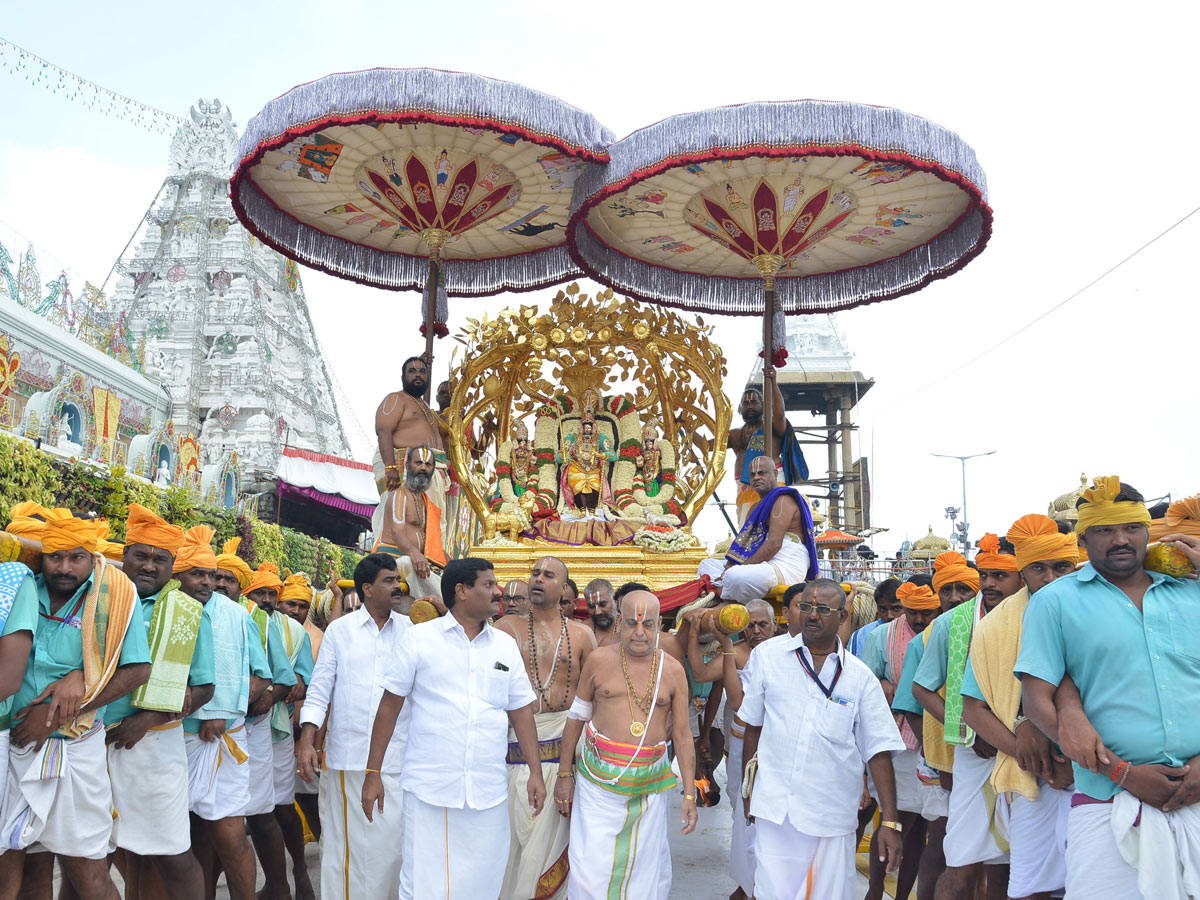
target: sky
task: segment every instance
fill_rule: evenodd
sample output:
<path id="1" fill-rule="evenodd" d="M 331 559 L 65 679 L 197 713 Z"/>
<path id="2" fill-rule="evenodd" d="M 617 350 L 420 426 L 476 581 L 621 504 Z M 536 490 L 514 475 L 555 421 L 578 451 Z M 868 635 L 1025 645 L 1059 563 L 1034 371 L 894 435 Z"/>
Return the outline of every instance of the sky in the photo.
<path id="1" fill-rule="evenodd" d="M 1000 530 L 1078 485 L 1080 475 L 1118 474 L 1150 497 L 1198 492 L 1193 346 L 1200 328 L 1193 255 L 1200 231 L 1197 213 L 1072 299 L 1067 299 L 1200 207 L 1200 191 L 1186 165 L 1200 139 L 1191 91 L 1198 4 L 1139 3 L 1110 14 L 1092 3 L 924 4 L 902 8 L 776 3 L 652 7 L 623 0 L 602 4 L 399 4 L 286 2 L 25 5 L 5 11 L 0 36 L 119 93 L 182 116 L 199 97 L 222 99 L 240 127 L 268 101 L 298 83 L 338 71 L 384 66 L 428 66 L 469 71 L 526 84 L 590 111 L 619 137 L 672 114 L 750 100 L 833 99 L 899 107 L 954 130 L 973 147 L 987 175 L 995 226 L 988 249 L 961 272 L 904 298 L 847 312 L 837 318 L 859 370 L 876 382 L 858 409 L 855 454 L 871 458 L 873 524 L 889 529 L 872 539 L 877 552 L 891 553 L 902 540 L 951 531 L 943 509 L 963 505 L 960 465 L 931 455 L 996 452 L 967 464 L 971 535 Z M 165 176 L 169 137 L 108 117 L 0 69 L 0 234 L 68 267 L 73 285 L 104 280 Z M 423 349 L 407 337 L 420 315 L 417 295 L 374 290 L 305 270 L 305 290 L 328 362 L 345 396 L 341 411 L 355 455 L 368 458 L 374 409 L 383 393 L 399 386 L 398 361 Z M 735 401 L 752 364 L 760 332 L 756 320 L 715 317 Z M 450 326 L 535 298 L 545 305 L 552 292 L 452 302 Z M 710 508 L 695 527 L 704 540 L 720 539 L 726 526 Z M 444 376 L 450 341 L 436 345 L 435 379 Z"/>

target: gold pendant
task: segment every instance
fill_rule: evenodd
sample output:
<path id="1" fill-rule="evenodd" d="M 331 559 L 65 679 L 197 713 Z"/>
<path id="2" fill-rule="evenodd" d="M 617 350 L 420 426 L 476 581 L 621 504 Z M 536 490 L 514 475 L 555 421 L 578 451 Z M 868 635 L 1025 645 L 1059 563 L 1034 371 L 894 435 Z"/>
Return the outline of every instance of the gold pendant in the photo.
<path id="1" fill-rule="evenodd" d="M 641 737 L 645 731 L 645 724 L 635 721 L 631 723 L 630 730 L 631 734 L 635 737 Z"/>

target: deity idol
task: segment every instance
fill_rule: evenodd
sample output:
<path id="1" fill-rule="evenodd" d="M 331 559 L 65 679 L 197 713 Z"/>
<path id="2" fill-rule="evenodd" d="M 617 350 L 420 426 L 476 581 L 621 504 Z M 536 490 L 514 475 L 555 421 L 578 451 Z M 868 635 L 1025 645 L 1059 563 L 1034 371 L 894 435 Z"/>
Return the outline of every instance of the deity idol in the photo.
<path id="1" fill-rule="evenodd" d="M 644 485 L 643 489 L 646 496 L 652 498 L 657 496 L 661 490 L 662 458 L 662 453 L 658 445 L 658 428 L 656 419 L 650 418 L 643 427 L 641 449 L 635 458 L 635 462 L 641 474 Z"/>
<path id="2" fill-rule="evenodd" d="M 581 422 L 579 435 L 568 437 L 564 444 L 558 461 L 563 464 L 560 479 L 560 489 L 565 502 L 574 509 L 580 512 L 596 511 L 600 503 L 608 504 L 613 501 L 606 473 L 607 464 L 616 459 L 616 454 L 603 436 L 595 433 L 594 413 L 585 406 L 584 417 Z"/>
<path id="3" fill-rule="evenodd" d="M 518 422 L 512 427 L 512 448 L 509 459 L 511 470 L 511 480 L 513 492 L 524 509 L 532 504 L 536 470 L 533 465 L 533 453 L 526 424 Z"/>

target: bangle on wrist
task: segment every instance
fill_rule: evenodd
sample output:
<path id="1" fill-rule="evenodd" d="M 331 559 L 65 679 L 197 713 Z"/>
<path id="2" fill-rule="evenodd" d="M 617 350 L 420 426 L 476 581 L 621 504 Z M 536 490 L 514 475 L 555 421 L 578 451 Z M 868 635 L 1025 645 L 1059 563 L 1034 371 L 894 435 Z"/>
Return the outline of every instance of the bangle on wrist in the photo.
<path id="1" fill-rule="evenodd" d="M 381 770 L 374 768 L 365 768 L 366 773 L 381 774 Z"/>
<path id="2" fill-rule="evenodd" d="M 695 794 L 684 794 L 683 799 L 688 801 L 695 802 Z"/>
<path id="3" fill-rule="evenodd" d="M 1018 728 L 1030 719 L 1024 715 L 1018 715 L 1014 721 L 1013 726 L 1013 732 L 1015 733 Z"/>
<path id="4" fill-rule="evenodd" d="M 572 779 L 575 777 L 575 773 L 572 771 L 566 771 L 560 770 L 556 773 L 558 778 L 565 778 Z"/>

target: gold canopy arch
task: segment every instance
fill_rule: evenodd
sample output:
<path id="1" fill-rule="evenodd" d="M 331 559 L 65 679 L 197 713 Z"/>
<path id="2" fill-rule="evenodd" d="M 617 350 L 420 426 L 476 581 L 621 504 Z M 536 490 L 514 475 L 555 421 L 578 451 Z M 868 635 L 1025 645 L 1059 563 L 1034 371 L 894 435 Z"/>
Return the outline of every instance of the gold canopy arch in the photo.
<path id="1" fill-rule="evenodd" d="M 529 305 L 503 311 L 497 318 L 469 319 L 463 334 L 455 337 L 465 348 L 461 362 L 451 368 L 452 392 L 448 418 L 450 456 L 456 471 L 471 474 L 461 479 L 461 491 L 489 536 L 496 532 L 496 516 L 491 503 L 497 492 L 496 463 L 516 421 L 527 423 L 548 405 L 576 411 L 589 388 L 601 394 L 605 413 L 632 408 L 642 424 L 654 417 L 676 452 L 675 488 L 687 528 L 721 481 L 732 411 L 721 385 L 727 374 L 725 358 L 702 319 L 616 297 L 610 288 L 590 296 L 573 283 L 555 296 L 546 314 Z M 629 458 L 637 451 L 624 443 L 617 447 L 619 458 Z"/>

